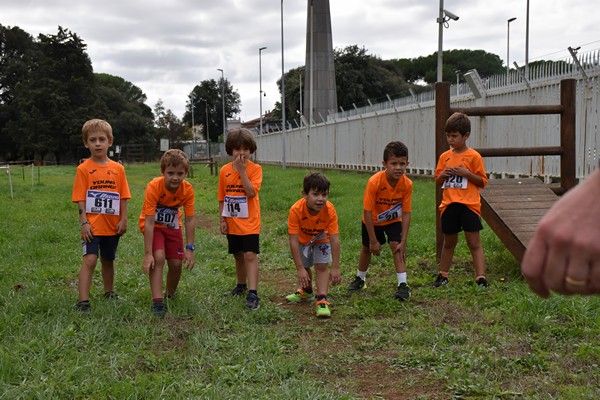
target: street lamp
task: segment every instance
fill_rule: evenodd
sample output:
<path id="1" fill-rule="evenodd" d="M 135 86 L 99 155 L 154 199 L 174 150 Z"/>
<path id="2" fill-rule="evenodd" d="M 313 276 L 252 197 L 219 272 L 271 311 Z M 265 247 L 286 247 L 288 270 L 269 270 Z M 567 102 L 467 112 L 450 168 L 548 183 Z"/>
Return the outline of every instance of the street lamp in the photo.
<path id="1" fill-rule="evenodd" d="M 259 134 L 263 134 L 263 120 L 262 101 L 263 94 L 262 87 L 262 65 L 261 56 L 262 50 L 264 50 L 268 48 L 266 47 L 260 47 L 259 50 L 259 92 L 260 114 L 260 125 Z"/>
<path id="2" fill-rule="evenodd" d="M 191 159 L 193 159 L 196 151 L 195 146 L 195 138 L 194 117 L 194 97 L 193 92 L 191 95 L 190 93 L 191 110 L 191 114 L 192 134 L 192 146 Z"/>
<path id="3" fill-rule="evenodd" d="M 207 100 L 203 98 L 199 98 L 199 100 L 204 102 L 205 106 L 205 126 L 206 130 L 207 150 L 207 158 L 211 159 L 210 158 L 210 137 L 209 128 L 208 111 L 208 107 Z"/>
<path id="4" fill-rule="evenodd" d="M 281 0 L 281 95 L 282 117 L 282 168 L 286 169 L 286 130 L 285 105 L 285 101 L 284 62 L 284 41 L 283 18 L 283 0 Z"/>
<path id="5" fill-rule="evenodd" d="M 224 73 L 223 69 L 216 69 L 221 72 L 221 88 L 222 106 L 222 110 L 223 128 L 224 132 L 223 133 L 223 138 L 224 142 L 226 141 L 227 137 L 227 124 L 225 110 L 225 90 Z"/>
<path id="6" fill-rule="evenodd" d="M 507 20 L 507 51 L 506 70 L 507 82 L 506 82 L 508 85 L 509 75 L 509 68 L 510 59 L 509 61 L 510 37 L 510 23 L 518 18 L 514 17 L 513 17 Z"/>
<path id="7" fill-rule="evenodd" d="M 525 79 L 528 80 L 529 78 L 529 4 L 529 0 L 527 0 L 526 5 L 526 34 L 525 55 Z"/>
<path id="8" fill-rule="evenodd" d="M 437 23 L 439 24 L 438 43 L 437 66 L 437 82 L 441 82 L 442 80 L 443 51 L 443 28 L 448 26 L 448 21 L 451 19 L 456 21 L 460 18 L 451 12 L 443 8 L 443 0 L 439 0 L 439 15 L 437 19 Z"/>

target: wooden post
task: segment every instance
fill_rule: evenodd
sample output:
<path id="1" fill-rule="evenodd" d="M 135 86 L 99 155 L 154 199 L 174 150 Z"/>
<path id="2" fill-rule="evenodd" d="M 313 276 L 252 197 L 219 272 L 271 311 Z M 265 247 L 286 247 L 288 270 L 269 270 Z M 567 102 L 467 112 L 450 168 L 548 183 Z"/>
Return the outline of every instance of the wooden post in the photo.
<path id="1" fill-rule="evenodd" d="M 444 132 L 445 124 L 450 114 L 450 83 L 446 82 L 437 82 L 435 86 L 436 91 L 435 98 L 435 108 L 436 112 L 435 129 L 435 160 L 434 165 L 436 165 L 441 154 L 449 148 Z M 435 204 L 436 210 L 436 256 L 438 261 L 440 260 L 443 243 L 443 236 L 441 230 L 441 221 L 439 208 L 442 198 L 442 189 L 436 185 L 436 200 Z"/>
<path id="2" fill-rule="evenodd" d="M 561 182 L 561 187 L 564 193 L 572 188 L 577 184 L 576 179 L 576 102 L 576 79 L 566 79 L 561 81 L 560 90 L 560 95 L 561 105 L 563 109 L 560 118 L 560 145 L 563 150 L 560 160 Z"/>

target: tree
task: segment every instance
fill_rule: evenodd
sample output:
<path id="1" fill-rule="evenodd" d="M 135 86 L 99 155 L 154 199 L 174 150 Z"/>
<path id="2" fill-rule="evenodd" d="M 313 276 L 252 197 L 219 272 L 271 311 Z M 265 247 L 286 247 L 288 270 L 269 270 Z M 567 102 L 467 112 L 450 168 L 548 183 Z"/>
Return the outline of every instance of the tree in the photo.
<path id="1" fill-rule="evenodd" d="M 156 131 L 156 137 L 157 141 L 163 138 L 168 138 L 170 143 L 170 147 L 175 148 L 182 147 L 181 143 L 184 139 L 185 133 L 185 129 L 178 117 L 169 109 L 165 109 L 162 99 L 159 99 L 154 107 L 154 111 Z"/>
<path id="2" fill-rule="evenodd" d="M 184 124 L 191 127 L 192 113 L 192 108 L 194 112 L 194 123 L 203 125 L 208 128 L 211 142 L 219 142 L 219 137 L 224 132 L 223 121 L 221 89 L 220 82 L 211 79 L 202 81 L 200 84 L 195 86 L 188 97 L 187 107 L 182 120 Z M 224 79 L 225 109 L 225 114 L 226 118 L 230 118 L 239 113 L 241 101 L 239 93 L 233 89 L 233 87 L 227 79 Z M 205 119 L 208 110 L 208 123 Z"/>

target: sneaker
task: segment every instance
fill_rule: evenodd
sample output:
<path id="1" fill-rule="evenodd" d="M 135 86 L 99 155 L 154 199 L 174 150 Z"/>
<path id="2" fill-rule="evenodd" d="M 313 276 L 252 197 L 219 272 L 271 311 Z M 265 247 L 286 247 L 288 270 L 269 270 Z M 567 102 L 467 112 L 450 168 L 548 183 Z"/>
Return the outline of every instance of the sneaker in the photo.
<path id="1" fill-rule="evenodd" d="M 170 294 L 169 294 L 165 291 L 163 296 L 165 300 L 172 301 L 176 299 L 176 293 Z"/>
<path id="2" fill-rule="evenodd" d="M 437 278 L 436 279 L 433 283 L 433 286 L 436 287 L 440 287 L 448 284 L 448 279 L 447 277 L 443 277 L 442 274 L 438 274 Z"/>
<path id="3" fill-rule="evenodd" d="M 316 302 L 316 316 L 319 318 L 328 318 L 331 316 L 331 312 L 329 308 L 330 302 L 324 299 L 323 299 Z"/>
<path id="4" fill-rule="evenodd" d="M 109 291 L 109 292 L 104 293 L 103 298 L 109 300 L 122 300 L 122 298 L 113 291 Z"/>
<path id="5" fill-rule="evenodd" d="M 241 296 L 245 294 L 247 290 L 247 286 L 243 285 L 245 286 L 236 285 L 230 292 L 230 295 L 235 296 Z"/>
<path id="6" fill-rule="evenodd" d="M 478 286 L 485 287 L 489 287 L 489 283 L 488 282 L 484 277 L 480 277 L 476 282 Z"/>
<path id="7" fill-rule="evenodd" d="M 397 288 L 397 290 L 395 294 L 395 299 L 397 299 L 401 301 L 408 300 L 410 297 L 410 287 L 406 284 L 408 283 L 402 282 Z"/>
<path id="8" fill-rule="evenodd" d="M 288 302 L 303 302 L 310 301 L 314 300 L 314 296 L 313 293 L 307 293 L 299 287 L 296 292 L 285 297 Z"/>
<path id="9" fill-rule="evenodd" d="M 166 310 L 165 305 L 163 301 L 158 301 L 156 302 L 152 302 L 152 311 L 155 317 L 162 318 L 166 315 Z"/>
<path id="10" fill-rule="evenodd" d="M 256 294 L 252 293 L 248 293 L 246 296 L 246 302 L 245 306 L 250 309 L 253 310 L 257 310 L 259 307 L 259 298 Z"/>
<path id="11" fill-rule="evenodd" d="M 82 313 L 89 313 L 91 310 L 90 300 L 85 300 L 83 301 L 78 301 L 75 307 L 77 311 L 81 312 Z"/>
<path id="12" fill-rule="evenodd" d="M 355 278 L 353 282 L 348 286 L 348 290 L 351 291 L 357 291 L 362 289 L 367 286 L 366 285 L 365 280 L 361 279 L 359 276 L 355 276 Z"/>

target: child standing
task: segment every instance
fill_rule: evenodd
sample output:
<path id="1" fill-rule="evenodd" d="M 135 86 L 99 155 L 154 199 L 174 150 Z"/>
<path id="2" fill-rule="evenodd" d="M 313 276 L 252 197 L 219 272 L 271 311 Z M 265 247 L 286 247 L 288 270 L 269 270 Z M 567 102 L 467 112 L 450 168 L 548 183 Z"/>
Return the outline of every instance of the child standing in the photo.
<path id="1" fill-rule="evenodd" d="M 259 308 L 259 299 L 257 291 L 259 275 L 259 267 L 258 263 L 260 224 L 261 226 L 259 192 L 262 182 L 262 167 L 248 159 L 256 150 L 256 143 L 252 134 L 248 129 L 234 129 L 228 133 L 225 145 L 227 154 L 233 157 L 233 161 L 223 166 L 220 171 L 218 190 L 218 195 L 221 233 L 227 235 L 229 254 L 233 254 L 235 260 L 237 284 L 230 293 L 235 296 L 241 296 L 248 290 L 246 297 L 246 307 L 255 310 Z"/>
<path id="2" fill-rule="evenodd" d="M 177 287 L 181 277 L 183 259 L 189 270 L 193 269 L 195 261 L 194 256 L 195 225 L 194 190 L 191 184 L 184 179 L 187 175 L 189 168 L 189 162 L 184 152 L 177 149 L 170 149 L 163 154 L 160 164 L 162 176 L 155 178 L 149 182 L 146 188 L 142 210 L 139 220 L 139 225 L 144 237 L 144 245 L 143 272 L 149 276 L 152 300 L 152 312 L 158 317 L 163 317 L 166 313 L 164 298 L 171 299 L 175 296 Z M 162 294 L 163 280 L 163 269 L 166 260 L 168 267 L 166 291 Z M 182 233 L 182 217 L 181 206 L 185 214 L 185 228 L 186 244 L 184 249 Z"/>
<path id="3" fill-rule="evenodd" d="M 485 287 L 489 286 L 485 276 L 484 255 L 479 231 L 483 229 L 480 218 L 480 210 L 481 204 L 479 190 L 485 187 L 488 181 L 482 157 L 478 152 L 468 147 L 466 142 L 470 135 L 471 125 L 467 115 L 458 112 L 451 115 L 445 124 L 445 132 L 447 140 L 451 148 L 442 154 L 439 158 L 435 173 L 436 185 L 441 186 L 443 191 L 442 200 L 439 208 L 441 215 L 441 226 L 444 240 L 440 260 L 440 271 L 432 286 L 438 287 L 448 284 L 448 275 L 460 231 L 464 230 L 466 241 L 472 255 L 477 285 Z"/>
<path id="4" fill-rule="evenodd" d="M 89 296 L 93 274 L 100 253 L 105 299 L 119 299 L 114 290 L 114 262 L 120 236 L 127 231 L 127 201 L 131 196 L 124 168 L 121 164 L 110 160 L 107 154 L 109 148 L 113 143 L 112 128 L 108 122 L 100 119 L 92 119 L 83 124 L 82 135 L 84 145 L 90 152 L 90 157 L 78 166 L 72 192 L 72 201 L 78 204 L 78 208 L 81 230 L 80 235 L 83 251 L 83 261 L 78 278 L 79 298 L 75 308 L 83 313 L 91 310 Z"/>
<path id="5" fill-rule="evenodd" d="M 404 174 L 408 165 L 408 148 L 401 142 L 395 141 L 387 144 L 384 150 L 382 163 L 384 170 L 373 175 L 368 181 L 364 194 L 363 203 L 362 232 L 362 245 L 359 259 L 357 275 L 347 290 L 357 291 L 365 287 L 366 274 L 371 260 L 371 254 L 380 255 L 381 245 L 386 243 L 386 236 L 393 257 L 397 278 L 397 288 L 394 297 L 401 301 L 408 300 L 410 296 L 410 289 L 407 283 L 406 260 L 406 245 L 410 224 L 410 217 L 412 198 L 412 181 Z"/>
<path id="6" fill-rule="evenodd" d="M 340 245 L 337 213 L 332 203 L 327 200 L 329 193 L 330 182 L 325 176 L 319 173 L 313 173 L 304 177 L 302 194 L 303 198 L 297 201 L 290 209 L 288 220 L 288 230 L 291 254 L 296 267 L 299 289 L 294 293 L 285 297 L 290 302 L 297 302 L 313 300 L 312 276 L 311 267 L 315 265 L 317 295 L 316 310 L 316 316 L 320 318 L 329 318 L 331 314 L 327 297 L 330 276 L 327 265 L 331 262 L 331 280 L 334 285 L 339 284 L 341 280 L 340 271 Z"/>

